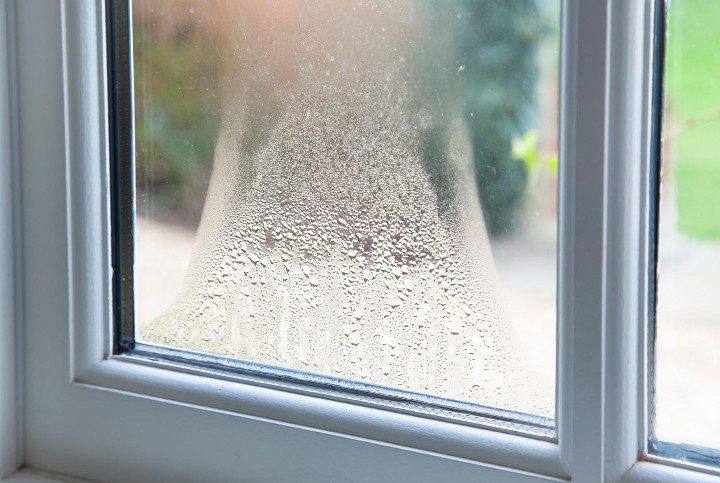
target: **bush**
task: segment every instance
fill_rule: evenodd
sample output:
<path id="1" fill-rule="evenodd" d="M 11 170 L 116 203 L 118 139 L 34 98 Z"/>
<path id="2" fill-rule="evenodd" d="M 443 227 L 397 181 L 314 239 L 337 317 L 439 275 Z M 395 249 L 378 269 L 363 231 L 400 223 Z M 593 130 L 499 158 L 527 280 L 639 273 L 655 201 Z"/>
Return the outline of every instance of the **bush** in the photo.
<path id="1" fill-rule="evenodd" d="M 471 130 L 476 180 L 488 232 L 493 236 L 511 232 L 518 224 L 526 191 L 527 171 L 524 162 L 512 157 L 512 140 L 526 131 L 536 105 L 535 88 L 539 73 L 536 61 L 538 43 L 544 32 L 536 0 L 462 0 L 461 27 L 458 31 L 458 47 L 467 80 L 465 96 L 465 114 Z"/>
<path id="2" fill-rule="evenodd" d="M 135 110 L 136 174 L 138 210 L 141 214 L 183 224 L 196 225 L 200 217 L 213 160 L 213 155 L 219 122 L 220 96 L 219 89 L 220 59 L 207 53 L 214 52 L 214 46 L 198 25 L 188 22 L 181 22 L 166 28 L 143 28 L 140 23 L 134 30 Z"/>

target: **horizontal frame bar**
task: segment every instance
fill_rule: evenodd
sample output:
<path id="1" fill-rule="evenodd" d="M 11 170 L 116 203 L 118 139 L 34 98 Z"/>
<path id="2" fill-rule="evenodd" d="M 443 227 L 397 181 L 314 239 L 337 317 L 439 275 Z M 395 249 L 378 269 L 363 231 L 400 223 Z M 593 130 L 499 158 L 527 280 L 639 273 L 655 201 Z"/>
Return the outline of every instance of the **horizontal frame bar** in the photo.
<path id="1" fill-rule="evenodd" d="M 196 366 L 185 367 L 158 361 L 142 360 L 133 356 L 121 355 L 98 363 L 76 378 L 74 385 L 85 390 L 113 391 L 124 397 L 160 399 L 170 405 L 192 405 L 197 411 L 210 414 L 219 412 L 227 416 L 256 419 L 281 424 L 288 424 L 312 430 L 365 439 L 516 470 L 563 480 L 570 478 L 560 463 L 557 443 L 463 424 L 380 408 L 340 399 L 319 398 L 314 395 L 277 389 L 264 385 L 238 383 L 236 373 L 223 377 L 215 373 L 210 377 Z"/>
<path id="2" fill-rule="evenodd" d="M 194 370 L 210 377 L 220 377 L 246 383 L 283 390 L 372 406 L 448 421 L 551 441 L 555 441 L 554 422 L 552 418 L 431 395 L 310 372 L 169 347 L 137 342 L 134 350 L 124 355 L 122 360 L 149 363 L 158 362 L 165 366 L 189 372 Z"/>

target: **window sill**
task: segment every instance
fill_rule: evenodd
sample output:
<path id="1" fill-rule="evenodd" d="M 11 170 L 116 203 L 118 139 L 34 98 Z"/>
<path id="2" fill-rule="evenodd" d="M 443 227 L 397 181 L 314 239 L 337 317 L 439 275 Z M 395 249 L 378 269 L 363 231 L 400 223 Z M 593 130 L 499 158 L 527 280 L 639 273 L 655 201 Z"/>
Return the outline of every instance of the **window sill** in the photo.
<path id="1" fill-rule="evenodd" d="M 315 432 L 331 433 L 342 437 L 398 446 L 407 449 L 435 454 L 441 458 L 457 458 L 482 464 L 507 468 L 512 471 L 533 472 L 560 479 L 568 477 L 566 470 L 561 464 L 556 443 L 494 430 L 421 417 L 342 401 L 320 398 L 278 390 L 274 388 L 239 383 L 231 379 L 208 377 L 200 371 L 181 370 L 163 363 L 140 361 L 128 356 L 119 356 L 98 363 L 76 378 L 71 391 L 114 392 L 127 401 L 149 397 L 164 401 L 170 406 L 192 406 L 204 413 L 212 413 L 224 418 L 226 425 L 240 424 L 240 420 L 261 420 L 276 426 L 290 425 Z M 207 437 L 206 444 L 210 446 L 217 437 L 215 431 L 204 435 L 195 433 L 195 438 Z"/>
<path id="2" fill-rule="evenodd" d="M 62 476 L 46 473 L 28 469 L 22 469 L 12 474 L 1 480 L 4 483 L 66 483 L 70 482 L 79 483 L 91 483 L 84 480 L 79 480 Z"/>

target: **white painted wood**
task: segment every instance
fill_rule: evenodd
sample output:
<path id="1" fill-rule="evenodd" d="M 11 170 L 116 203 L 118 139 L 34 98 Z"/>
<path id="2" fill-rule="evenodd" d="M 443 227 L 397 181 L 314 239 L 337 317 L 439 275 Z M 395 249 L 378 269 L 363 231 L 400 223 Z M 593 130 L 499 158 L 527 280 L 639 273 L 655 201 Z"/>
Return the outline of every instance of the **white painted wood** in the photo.
<path id="1" fill-rule="evenodd" d="M 647 434 L 645 430 L 647 399 L 645 389 L 646 365 L 648 269 L 649 211 L 649 172 L 651 160 L 652 82 L 654 45 L 652 36 L 655 2 L 613 0 L 610 4 L 609 56 L 606 140 L 607 151 L 606 158 L 605 215 L 606 233 L 604 299 L 604 435 L 604 461 L 605 479 L 615 481 L 634 465 L 644 450 Z"/>
<path id="2" fill-rule="evenodd" d="M 557 420 L 561 458 L 576 482 L 598 482 L 604 480 L 602 460 L 604 404 L 603 393 L 603 287 L 605 254 L 604 199 L 606 146 L 604 135 L 606 123 L 607 27 L 609 0 L 579 0 L 563 2 L 561 66 L 560 195 L 559 276 L 558 413 Z"/>
<path id="3" fill-rule="evenodd" d="M 38 475 L 25 471 L 20 471 L 10 475 L 6 478 L 1 480 L 3 483 L 58 483 L 63 480 L 56 479 Z"/>
<path id="4" fill-rule="evenodd" d="M 696 473 L 680 473 L 666 464 L 637 463 L 643 459 L 647 437 L 647 407 L 646 308 L 648 261 L 648 174 L 650 154 L 652 31 L 655 2 L 612 0 L 564 2 L 562 47 L 561 146 L 561 220 L 559 368 L 558 424 L 561 461 L 575 481 L 652 481 L 704 481 L 709 476 Z"/>
<path id="5" fill-rule="evenodd" d="M 201 370 L 194 374 L 116 360 L 102 361 L 80 377 L 78 383 L 98 387 L 104 387 L 129 393 L 145 394 L 154 397 L 259 418 L 360 438 L 372 439 L 465 459 L 489 462 L 496 465 L 562 477 L 564 473 L 558 463 L 557 445 L 550 442 L 456 424 L 364 406 L 355 403 L 341 402 L 262 387 L 239 384 L 233 381 L 205 377 Z"/>
<path id="6" fill-rule="evenodd" d="M 15 265 L 16 243 L 15 214 L 16 198 L 15 182 L 14 143 L 14 97 L 12 93 L 14 89 L 13 55 L 14 31 L 12 27 L 12 16 L 11 5 L 4 0 L 0 0 L 0 478 L 15 471 L 20 464 L 17 397 L 20 393 L 17 378 L 18 367 L 16 363 L 16 327 L 17 313 L 16 301 L 19 294 L 15 289 L 15 278 L 19 271 Z"/>
<path id="7" fill-rule="evenodd" d="M 4 483 L 83 483 L 83 481 L 49 473 L 34 471 L 36 470 L 23 469 L 8 476 L 7 478 L 0 480 Z M 90 483 L 85 480 L 84 483 Z"/>
<path id="8" fill-rule="evenodd" d="M 96 362 L 110 355 L 111 285 L 110 254 L 110 208 L 109 201 L 107 124 L 106 77 L 102 68 L 105 55 L 105 27 L 101 2 L 87 2 L 69 0 L 64 13 L 64 40 L 65 154 L 68 206 L 68 245 L 79 248 L 78 256 L 71 255 L 69 267 L 70 287 L 70 303 L 72 366 L 70 370 L 73 375 L 84 372 Z"/>
<path id="9" fill-rule="evenodd" d="M 0 480 L 6 483 L 58 483 L 62 481 L 62 480 L 55 479 L 26 472 L 18 472 L 8 476 L 6 479 Z"/>

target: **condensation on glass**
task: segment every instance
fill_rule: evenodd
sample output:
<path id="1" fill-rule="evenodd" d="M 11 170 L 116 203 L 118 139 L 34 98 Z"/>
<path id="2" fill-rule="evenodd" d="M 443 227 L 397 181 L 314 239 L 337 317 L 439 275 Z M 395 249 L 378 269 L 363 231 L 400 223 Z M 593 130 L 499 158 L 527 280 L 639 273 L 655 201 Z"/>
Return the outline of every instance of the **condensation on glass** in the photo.
<path id="1" fill-rule="evenodd" d="M 542 415 L 554 415 L 556 175 L 557 2 L 423 1 L 185 1 L 137 0 L 133 2 L 137 179 L 136 288 L 137 340 L 291 368 Z"/>
<path id="2" fill-rule="evenodd" d="M 720 449 L 720 269 L 720 152 L 717 145 L 720 132 L 720 2 L 700 0 L 673 0 L 668 8 L 663 168 L 661 187 L 655 360 L 655 436 L 658 440 Z M 695 448 L 696 455 L 704 452 Z"/>

